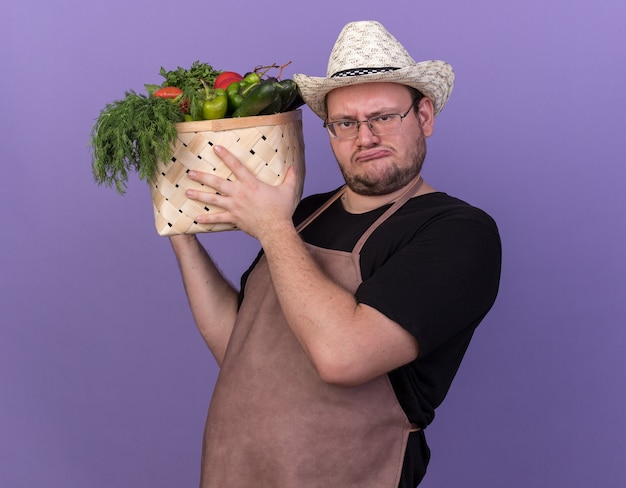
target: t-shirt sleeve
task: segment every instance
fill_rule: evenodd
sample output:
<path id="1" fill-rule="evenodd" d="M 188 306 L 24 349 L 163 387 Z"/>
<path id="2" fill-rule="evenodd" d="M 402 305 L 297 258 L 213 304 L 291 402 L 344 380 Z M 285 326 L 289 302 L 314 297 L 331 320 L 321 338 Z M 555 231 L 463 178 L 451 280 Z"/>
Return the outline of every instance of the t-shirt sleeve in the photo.
<path id="1" fill-rule="evenodd" d="M 369 277 L 363 281 L 356 293 L 357 301 L 373 307 L 408 330 L 418 341 L 420 348 L 420 358 L 425 356 L 460 333 L 476 327 L 492 306 L 496 297 L 500 278 L 501 258 L 501 243 L 495 222 L 485 213 L 474 207 L 440 217 L 423 226 L 406 244 L 395 252 Z"/>

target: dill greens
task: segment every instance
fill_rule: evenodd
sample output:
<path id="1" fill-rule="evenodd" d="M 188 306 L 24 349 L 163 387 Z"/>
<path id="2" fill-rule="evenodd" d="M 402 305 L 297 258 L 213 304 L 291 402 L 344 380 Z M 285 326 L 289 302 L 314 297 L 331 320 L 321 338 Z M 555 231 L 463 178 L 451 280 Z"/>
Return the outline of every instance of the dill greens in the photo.
<path id="1" fill-rule="evenodd" d="M 98 184 L 110 187 L 114 185 L 120 194 L 124 194 L 130 172 L 136 172 L 142 180 L 148 181 L 155 175 L 159 159 L 167 163 L 172 157 L 172 145 L 176 140 L 177 133 L 174 124 L 183 120 L 183 115 L 178 105 L 160 97 L 149 97 L 129 91 L 122 100 L 118 100 L 108 104 L 101 112 L 91 131 L 90 145 L 93 149 L 92 166 L 94 178 Z"/>
<path id="2" fill-rule="evenodd" d="M 92 167 L 95 182 L 110 187 L 114 185 L 120 194 L 125 194 L 129 172 L 136 172 L 142 180 L 148 181 L 155 176 L 159 160 L 169 162 L 177 134 L 174 124 L 185 120 L 180 106 L 177 102 L 152 95 L 159 87 L 174 86 L 180 88 L 189 103 L 191 113 L 196 113 L 202 102 L 201 96 L 204 92 L 203 82 L 212 86 L 217 76 L 221 73 L 208 64 L 195 61 L 189 69 L 179 67 L 175 70 L 168 71 L 161 67 L 160 74 L 165 80 L 161 85 L 145 85 L 148 95 L 138 94 L 133 91 L 126 92 L 124 99 L 107 104 L 100 113 L 91 131 L 90 144 L 93 150 Z"/>

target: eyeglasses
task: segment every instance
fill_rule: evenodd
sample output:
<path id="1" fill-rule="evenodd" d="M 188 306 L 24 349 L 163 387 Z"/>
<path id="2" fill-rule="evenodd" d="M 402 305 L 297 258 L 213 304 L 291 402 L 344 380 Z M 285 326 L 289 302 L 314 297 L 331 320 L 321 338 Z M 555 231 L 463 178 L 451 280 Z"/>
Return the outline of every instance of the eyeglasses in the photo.
<path id="1" fill-rule="evenodd" d="M 331 136 L 344 140 L 358 137 L 360 127 L 362 123 L 367 123 L 368 128 L 374 135 L 379 136 L 393 133 L 399 131 L 403 120 L 413 108 L 414 103 L 404 114 L 384 114 L 374 116 L 362 121 L 347 119 L 324 123 L 324 127 L 326 127 Z"/>

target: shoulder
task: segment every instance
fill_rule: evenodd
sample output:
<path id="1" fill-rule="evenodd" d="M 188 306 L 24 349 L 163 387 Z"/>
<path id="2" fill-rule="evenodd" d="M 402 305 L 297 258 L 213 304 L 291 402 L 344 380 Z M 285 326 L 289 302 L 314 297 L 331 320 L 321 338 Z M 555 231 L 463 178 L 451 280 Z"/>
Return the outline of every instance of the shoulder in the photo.
<path id="1" fill-rule="evenodd" d="M 399 266 L 414 271 L 430 266 L 436 269 L 438 263 L 443 263 L 445 268 L 452 263 L 465 266 L 469 263 L 488 262 L 498 267 L 502 252 L 499 232 L 494 220 L 487 212 L 464 201 L 440 192 L 415 197 L 410 200 L 376 230 L 368 240 L 362 250 L 362 262 L 364 275 L 372 275 L 382 264 L 394 262 Z"/>
<path id="2" fill-rule="evenodd" d="M 434 192 L 411 199 L 407 202 L 406 209 L 414 211 L 429 212 L 435 215 L 448 215 L 465 216 L 494 222 L 489 214 L 483 210 L 463 200 L 443 192 Z"/>
<path id="3" fill-rule="evenodd" d="M 297 225 L 314 212 L 330 199 L 341 187 L 340 187 L 328 192 L 315 194 L 304 197 L 298 204 L 293 216 L 294 223 Z"/>
<path id="4" fill-rule="evenodd" d="M 496 222 L 487 212 L 460 199 L 441 192 L 435 192 L 410 199 L 386 224 L 390 227 L 402 227 L 405 233 L 422 233 L 439 229 L 444 230 L 448 228 L 458 233 L 463 229 L 471 230 L 482 229 L 497 236 L 498 230 Z"/>

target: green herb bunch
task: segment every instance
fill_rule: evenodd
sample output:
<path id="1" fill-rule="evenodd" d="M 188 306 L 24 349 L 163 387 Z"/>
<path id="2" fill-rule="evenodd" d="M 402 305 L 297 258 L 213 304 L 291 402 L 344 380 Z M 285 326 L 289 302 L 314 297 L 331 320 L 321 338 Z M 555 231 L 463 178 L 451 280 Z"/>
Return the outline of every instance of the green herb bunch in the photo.
<path id="1" fill-rule="evenodd" d="M 92 165 L 94 178 L 98 184 L 103 184 L 109 187 L 114 185 L 120 194 L 125 194 L 129 172 L 136 172 L 142 180 L 149 181 L 155 174 L 159 160 L 168 162 L 172 154 L 172 146 L 176 140 L 177 133 L 174 124 L 183 121 L 184 117 L 178 105 L 160 97 L 150 97 L 130 91 L 125 93 L 125 98 L 108 104 L 101 112 L 91 131 L 90 144 L 93 150 Z"/>
<path id="2" fill-rule="evenodd" d="M 222 72 L 216 70 L 209 64 L 196 61 L 192 63 L 191 67 L 187 69 L 179 67 L 176 70 L 168 71 L 161 67 L 160 74 L 165 80 L 161 86 L 174 86 L 182 89 L 184 92 L 188 90 L 192 91 L 202 89 L 203 87 L 201 80 L 212 86 L 216 78 Z"/>
<path id="3" fill-rule="evenodd" d="M 215 80 L 221 72 L 215 69 L 210 65 L 206 63 L 195 60 L 189 68 L 178 67 L 174 70 L 167 70 L 161 66 L 159 73 L 164 79 L 162 85 L 146 84 L 145 87 L 149 95 L 154 93 L 157 89 L 170 86 L 180 88 L 182 91 L 185 99 L 188 100 L 189 111 L 192 115 L 201 112 L 204 99 L 204 83 L 209 86 L 213 86 Z"/>
<path id="4" fill-rule="evenodd" d="M 216 78 L 221 72 L 216 70 L 209 64 L 196 61 L 187 69 L 180 67 L 170 71 L 162 67 L 159 74 L 165 79 L 161 85 L 146 84 L 147 95 L 139 94 L 133 91 L 126 92 L 124 98 L 108 104 L 100 113 L 91 131 L 90 144 L 93 151 L 92 160 L 93 175 L 97 183 L 115 187 L 120 194 L 125 194 L 129 173 L 136 172 L 142 180 L 149 181 L 155 176 L 159 161 L 169 162 L 177 135 L 175 124 L 184 121 L 185 117 L 179 101 L 153 96 L 160 87 L 176 87 L 182 90 L 185 102 L 189 109 L 198 111 L 196 105 L 202 101 L 199 97 L 204 91 L 204 83 L 212 86 Z"/>

